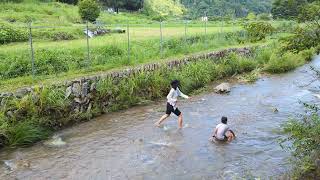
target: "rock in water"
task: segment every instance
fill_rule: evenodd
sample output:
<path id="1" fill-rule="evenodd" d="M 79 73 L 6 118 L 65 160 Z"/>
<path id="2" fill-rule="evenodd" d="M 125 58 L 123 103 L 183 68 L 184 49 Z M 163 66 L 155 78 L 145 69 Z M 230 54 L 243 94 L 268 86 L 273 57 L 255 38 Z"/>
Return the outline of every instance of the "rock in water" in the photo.
<path id="1" fill-rule="evenodd" d="M 276 113 L 280 111 L 276 108 L 274 107 L 273 106 L 272 110 L 275 114 Z"/>
<path id="2" fill-rule="evenodd" d="M 230 84 L 228 83 L 221 83 L 221 84 L 215 87 L 214 89 L 216 93 L 229 93 L 231 88 Z"/>
<path id="3" fill-rule="evenodd" d="M 23 159 L 19 160 L 5 160 L 3 161 L 5 166 L 8 170 L 13 171 L 19 169 L 29 168 L 30 166 L 30 162 L 26 160 L 22 160 Z"/>

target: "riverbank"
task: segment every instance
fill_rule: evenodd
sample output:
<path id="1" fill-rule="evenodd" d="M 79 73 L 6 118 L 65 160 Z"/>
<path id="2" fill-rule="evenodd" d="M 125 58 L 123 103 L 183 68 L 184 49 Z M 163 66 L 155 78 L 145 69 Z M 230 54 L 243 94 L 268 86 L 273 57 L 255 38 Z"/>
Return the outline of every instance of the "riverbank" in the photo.
<path id="1" fill-rule="evenodd" d="M 163 66 L 154 64 L 145 66 L 146 68 L 135 71 L 123 71 L 122 73 L 116 72 L 105 76 L 83 79 L 79 81 L 75 81 L 70 84 L 66 85 L 47 87 L 35 87 L 29 91 L 18 94 L 2 96 L 1 100 L 0 115 L 0 144 L 3 146 L 10 146 L 14 147 L 24 145 L 28 145 L 46 138 L 53 132 L 57 130 L 85 120 L 89 120 L 102 114 L 128 108 L 146 101 L 156 100 L 165 96 L 169 87 L 169 82 L 173 79 L 179 79 L 181 82 L 181 88 L 184 92 L 189 93 L 204 86 L 208 83 L 226 77 L 247 72 L 251 72 L 256 69 L 262 69 L 269 72 L 284 72 L 304 64 L 306 57 L 301 54 L 296 54 L 288 53 L 281 58 L 281 62 L 276 61 L 278 57 L 274 52 L 275 47 L 272 45 L 267 47 L 252 49 L 251 51 L 243 50 L 238 54 L 230 50 L 206 54 L 189 59 L 185 59 L 169 62 Z"/>

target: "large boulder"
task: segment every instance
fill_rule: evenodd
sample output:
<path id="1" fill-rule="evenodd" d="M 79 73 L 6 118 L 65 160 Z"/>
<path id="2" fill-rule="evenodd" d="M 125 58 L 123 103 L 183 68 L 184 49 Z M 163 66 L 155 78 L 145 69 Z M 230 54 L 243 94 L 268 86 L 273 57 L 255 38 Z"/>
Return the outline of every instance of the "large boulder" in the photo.
<path id="1" fill-rule="evenodd" d="M 221 83 L 221 84 L 215 87 L 214 90 L 216 93 L 229 93 L 231 89 L 231 87 L 229 83 Z"/>

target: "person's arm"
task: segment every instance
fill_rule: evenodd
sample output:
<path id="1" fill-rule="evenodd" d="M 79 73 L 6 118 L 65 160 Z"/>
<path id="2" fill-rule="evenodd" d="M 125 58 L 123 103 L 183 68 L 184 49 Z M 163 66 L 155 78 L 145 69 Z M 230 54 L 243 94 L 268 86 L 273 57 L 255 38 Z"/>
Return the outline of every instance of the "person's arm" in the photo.
<path id="1" fill-rule="evenodd" d="M 212 137 L 216 137 L 217 131 L 219 129 L 215 128 L 215 130 L 212 136 Z"/>
<path id="2" fill-rule="evenodd" d="M 181 92 L 179 88 L 177 88 L 178 94 L 180 96 L 186 99 L 189 99 L 189 96 L 186 95 Z"/>

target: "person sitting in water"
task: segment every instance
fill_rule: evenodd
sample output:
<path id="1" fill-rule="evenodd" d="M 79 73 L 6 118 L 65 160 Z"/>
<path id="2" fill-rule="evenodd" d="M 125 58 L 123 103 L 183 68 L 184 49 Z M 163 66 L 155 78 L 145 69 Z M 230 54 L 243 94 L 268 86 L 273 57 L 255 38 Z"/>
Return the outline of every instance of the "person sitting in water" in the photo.
<path id="1" fill-rule="evenodd" d="M 228 142 L 232 141 L 235 137 L 235 135 L 233 131 L 231 130 L 227 124 L 227 117 L 224 117 L 224 115 L 221 119 L 221 123 L 217 125 L 214 132 L 212 136 L 213 138 L 212 140 L 224 141 L 228 141 Z"/>

